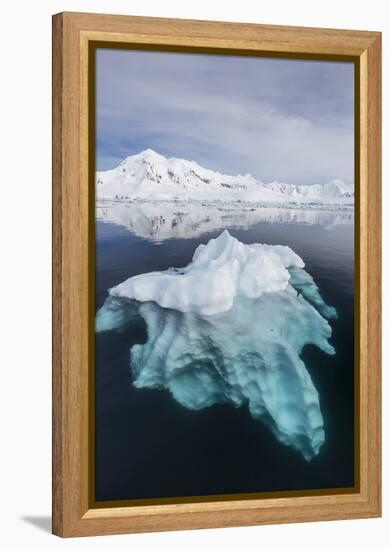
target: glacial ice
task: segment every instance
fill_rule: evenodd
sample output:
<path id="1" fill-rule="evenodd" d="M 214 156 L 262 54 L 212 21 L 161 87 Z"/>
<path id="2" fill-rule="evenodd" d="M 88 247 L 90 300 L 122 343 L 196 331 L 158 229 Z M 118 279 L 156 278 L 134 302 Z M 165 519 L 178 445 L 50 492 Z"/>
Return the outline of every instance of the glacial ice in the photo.
<path id="1" fill-rule="evenodd" d="M 111 296 L 134 299 L 140 302 L 153 301 L 162 307 L 174 309 L 184 312 L 192 311 L 204 315 L 210 315 L 227 311 L 232 307 L 235 296 L 258 298 L 264 293 L 273 292 L 286 289 L 290 276 L 288 267 L 303 268 L 305 263 L 287 246 L 272 246 L 259 244 L 245 245 L 231 236 L 225 229 L 218 238 L 210 240 L 207 245 L 200 244 L 194 252 L 192 263 L 182 269 L 173 269 L 162 272 L 153 272 L 133 277 L 113 288 L 109 292 Z"/>
<path id="2" fill-rule="evenodd" d="M 220 236 L 197 248 L 190 264 L 183 269 L 142 275 L 131 278 L 111 290 L 96 319 L 96 331 L 122 330 L 140 316 L 145 321 L 148 337 L 144 345 L 133 345 L 129 353 L 134 386 L 140 388 L 165 388 L 186 408 L 197 410 L 219 403 L 229 403 L 236 407 L 247 405 L 251 416 L 267 425 L 279 441 L 296 449 L 308 460 L 317 455 L 325 439 L 324 429 L 318 393 L 300 355 L 305 344 L 313 344 L 328 354 L 335 354 L 334 348 L 328 341 L 331 335 L 331 328 L 327 320 L 336 316 L 335 309 L 325 304 L 313 279 L 304 269 L 304 262 L 287 246 L 245 245 L 224 231 Z"/>

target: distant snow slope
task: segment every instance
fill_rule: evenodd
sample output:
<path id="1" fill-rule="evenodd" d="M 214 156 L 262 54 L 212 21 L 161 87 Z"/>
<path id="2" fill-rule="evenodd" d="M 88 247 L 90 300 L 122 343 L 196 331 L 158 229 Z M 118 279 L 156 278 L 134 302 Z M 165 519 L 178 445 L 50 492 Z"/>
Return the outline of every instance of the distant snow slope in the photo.
<path id="1" fill-rule="evenodd" d="M 296 185 L 274 182 L 265 184 L 248 174 L 234 176 L 226 175 L 206 169 L 191 161 L 174 158 L 168 159 L 148 148 L 139 154 L 128 157 L 112 170 L 96 172 L 96 192 L 98 200 L 125 200 L 168 201 L 180 200 L 236 202 L 268 203 L 277 204 L 296 203 L 300 205 L 311 204 L 323 204 L 354 205 L 354 186 L 337 179 L 321 185 Z"/>

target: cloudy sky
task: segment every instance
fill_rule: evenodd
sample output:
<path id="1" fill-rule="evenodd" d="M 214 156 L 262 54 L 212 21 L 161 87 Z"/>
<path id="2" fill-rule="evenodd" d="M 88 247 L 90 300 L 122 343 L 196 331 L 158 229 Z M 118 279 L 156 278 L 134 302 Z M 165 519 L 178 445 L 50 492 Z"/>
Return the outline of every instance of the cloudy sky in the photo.
<path id="1" fill-rule="evenodd" d="M 125 157 L 150 148 L 168 157 L 176 157 L 194 160 L 203 166 L 228 174 L 249 173 L 266 182 L 275 180 L 301 184 L 324 183 L 334 178 L 340 178 L 349 183 L 353 183 L 354 171 L 354 68 L 352 63 L 291 60 L 99 49 L 96 62 L 97 74 L 96 153 L 97 169 L 102 170 L 115 167 Z"/>

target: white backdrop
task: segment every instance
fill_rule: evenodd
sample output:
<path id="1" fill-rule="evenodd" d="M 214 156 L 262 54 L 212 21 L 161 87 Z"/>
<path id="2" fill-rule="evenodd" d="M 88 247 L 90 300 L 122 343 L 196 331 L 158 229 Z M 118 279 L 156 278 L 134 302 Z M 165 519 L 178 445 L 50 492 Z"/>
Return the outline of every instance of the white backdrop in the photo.
<path id="1" fill-rule="evenodd" d="M 372 547 L 389 548 L 391 505 L 389 468 L 391 407 L 387 395 L 390 388 L 390 346 L 385 343 L 384 358 L 384 519 L 154 534 L 61 540 L 50 535 L 51 487 L 51 171 L 51 14 L 62 11 L 85 11 L 141 15 L 374 30 L 383 31 L 384 75 L 384 205 L 390 205 L 390 130 L 387 124 L 390 112 L 390 25 L 386 23 L 387 3 L 380 0 L 345 2 L 330 0 L 326 3 L 306 0 L 260 2 L 245 0 L 235 3 L 200 0 L 185 2 L 177 0 L 145 0 L 141 1 L 111 0 L 41 0 L 37 2 L 10 0 L 2 5 L 0 63 L 1 199 L 0 211 L 1 237 L 0 300 L 1 353 L 0 415 L 1 433 L 0 472 L 0 545 L 7 549 L 32 547 L 42 549 L 64 547 L 124 548 L 143 549 L 154 547 L 175 549 L 212 548 L 217 544 L 241 547 L 324 549 L 350 547 L 358 549 Z M 391 277 L 388 238 L 391 225 L 390 218 L 384 215 L 384 281 Z M 385 341 L 391 316 L 387 310 L 384 315 Z M 390 291 L 384 288 L 384 310 L 390 303 Z"/>

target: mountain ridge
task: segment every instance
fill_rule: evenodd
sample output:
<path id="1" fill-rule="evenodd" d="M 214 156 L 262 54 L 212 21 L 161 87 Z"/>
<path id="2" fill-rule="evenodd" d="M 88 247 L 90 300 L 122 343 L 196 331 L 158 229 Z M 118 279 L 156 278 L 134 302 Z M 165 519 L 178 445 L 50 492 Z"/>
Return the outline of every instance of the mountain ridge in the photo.
<path id="1" fill-rule="evenodd" d="M 192 201 L 207 201 L 263 203 L 332 204 L 354 205 L 354 185 L 345 183 L 337 178 L 324 184 L 300 185 L 277 182 L 265 183 L 255 178 L 250 174 L 228 175 L 202 167 L 194 161 L 183 159 L 164 157 L 150 148 L 138 154 L 126 157 L 115 169 L 96 172 L 96 193 L 98 200 Z"/>

